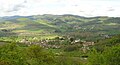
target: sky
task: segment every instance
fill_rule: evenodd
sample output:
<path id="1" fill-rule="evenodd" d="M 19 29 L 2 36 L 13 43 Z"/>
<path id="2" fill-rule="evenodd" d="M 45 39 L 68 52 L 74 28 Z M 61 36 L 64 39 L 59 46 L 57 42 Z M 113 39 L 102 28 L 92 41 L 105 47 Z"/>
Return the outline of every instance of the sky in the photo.
<path id="1" fill-rule="evenodd" d="M 0 0 L 0 16 L 12 16 L 16 15 L 25 16 L 36 15 L 51 14 L 57 15 L 70 14 L 76 15 L 89 17 L 100 16 L 118 17 L 120 17 L 120 0 Z"/>

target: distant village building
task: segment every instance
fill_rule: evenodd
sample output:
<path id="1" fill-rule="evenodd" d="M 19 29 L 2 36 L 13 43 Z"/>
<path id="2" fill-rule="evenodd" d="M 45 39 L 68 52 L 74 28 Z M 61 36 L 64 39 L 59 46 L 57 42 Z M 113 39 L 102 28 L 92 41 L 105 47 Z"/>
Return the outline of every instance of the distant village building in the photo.
<path id="1" fill-rule="evenodd" d="M 93 42 L 84 42 L 82 43 L 83 47 L 81 48 L 83 52 L 84 53 L 86 53 L 89 49 L 90 51 L 89 46 L 92 46 L 96 44 Z"/>
<path id="2" fill-rule="evenodd" d="M 22 40 L 18 42 L 26 44 L 29 46 L 33 43 L 31 42 L 26 39 L 22 39 Z"/>
<path id="3" fill-rule="evenodd" d="M 96 43 L 92 42 L 85 42 L 84 41 L 83 46 L 92 46 Z"/>

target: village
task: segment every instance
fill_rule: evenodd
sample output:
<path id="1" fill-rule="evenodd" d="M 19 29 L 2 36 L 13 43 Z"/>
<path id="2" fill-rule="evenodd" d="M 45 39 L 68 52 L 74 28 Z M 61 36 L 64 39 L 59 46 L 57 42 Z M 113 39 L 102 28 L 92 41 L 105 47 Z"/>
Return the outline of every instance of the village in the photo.
<path id="1" fill-rule="evenodd" d="M 34 45 L 38 45 L 44 48 L 49 49 L 49 48 L 56 49 L 60 49 L 67 46 L 68 45 L 72 45 L 70 46 L 75 45 L 78 47 L 79 47 L 80 50 L 84 52 L 82 53 L 85 53 L 89 50 L 91 49 L 88 47 L 96 45 L 95 44 L 95 42 L 90 41 L 86 41 L 78 39 L 70 38 L 57 37 L 54 39 L 49 39 L 39 40 L 38 42 L 38 40 L 35 36 L 33 39 L 34 41 L 30 41 L 25 38 L 19 41 L 19 43 L 25 44 L 29 46 Z M 35 41 L 36 39 L 37 41 Z"/>

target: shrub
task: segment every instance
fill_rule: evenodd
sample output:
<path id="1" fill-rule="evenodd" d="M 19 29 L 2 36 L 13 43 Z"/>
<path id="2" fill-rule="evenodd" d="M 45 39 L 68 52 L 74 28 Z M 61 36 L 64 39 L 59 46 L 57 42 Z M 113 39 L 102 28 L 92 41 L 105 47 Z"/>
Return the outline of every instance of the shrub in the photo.
<path id="1" fill-rule="evenodd" d="M 92 65 L 120 65 L 120 44 L 119 46 L 115 46 L 106 48 L 102 53 L 100 52 L 98 52 L 95 50 L 91 52 L 89 58 L 88 57 L 89 63 L 87 64 Z"/>
<path id="2" fill-rule="evenodd" d="M 74 51 L 79 49 L 77 45 L 70 45 L 68 46 L 63 50 L 69 52 Z"/>

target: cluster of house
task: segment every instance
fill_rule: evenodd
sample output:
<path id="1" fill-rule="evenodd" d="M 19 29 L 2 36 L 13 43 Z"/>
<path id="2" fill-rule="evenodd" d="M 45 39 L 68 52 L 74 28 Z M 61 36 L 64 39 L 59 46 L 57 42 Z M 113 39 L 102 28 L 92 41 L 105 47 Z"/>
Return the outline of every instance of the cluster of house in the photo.
<path id="1" fill-rule="evenodd" d="M 78 39 L 80 40 L 75 40 L 72 42 L 70 43 L 73 44 L 81 44 L 85 47 L 90 46 L 92 46 L 96 43 L 92 42 L 85 41 Z"/>
<path id="2" fill-rule="evenodd" d="M 41 40 L 38 42 L 30 42 L 30 41 L 26 39 L 23 39 L 19 42 L 22 43 L 27 44 L 29 46 L 35 44 L 36 45 L 40 45 L 41 47 L 48 48 L 55 48 L 56 49 L 61 48 L 61 45 L 51 44 L 49 44 L 49 42 L 53 42 L 56 43 L 56 40 Z M 71 45 L 76 45 L 74 44 L 82 45 L 82 48 L 81 48 L 84 53 L 86 53 L 87 50 L 89 50 L 89 46 L 92 46 L 96 44 L 93 42 L 84 41 L 79 39 L 77 40 L 75 40 L 71 42 Z M 62 39 L 61 41 L 63 41 Z"/>
<path id="3" fill-rule="evenodd" d="M 95 42 L 91 42 L 85 41 L 78 39 L 80 40 L 76 40 L 70 43 L 73 44 L 77 44 L 82 45 L 81 50 L 84 52 L 82 53 L 86 53 L 89 49 L 90 50 L 89 46 L 91 46 L 95 45 Z"/>
<path id="4" fill-rule="evenodd" d="M 22 40 L 18 42 L 26 44 L 29 46 L 34 44 L 35 45 L 40 45 L 41 47 L 48 48 L 60 48 L 60 46 L 56 45 L 52 45 L 47 43 L 51 41 L 49 40 L 42 40 L 38 42 L 32 42 L 26 39 L 22 39 Z M 53 39 L 53 41 L 54 41 L 54 40 Z"/>

